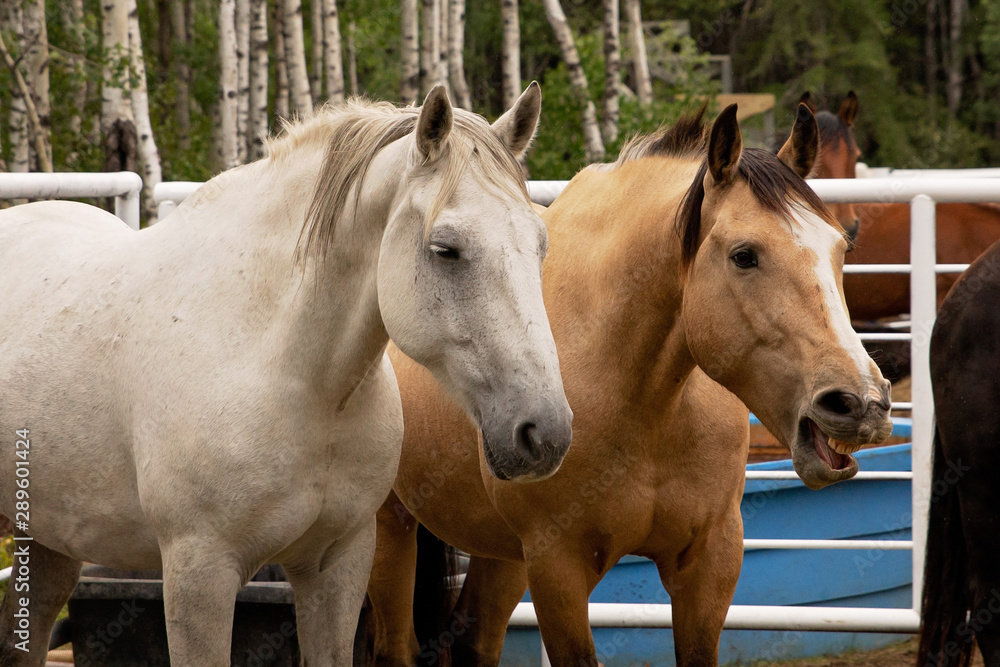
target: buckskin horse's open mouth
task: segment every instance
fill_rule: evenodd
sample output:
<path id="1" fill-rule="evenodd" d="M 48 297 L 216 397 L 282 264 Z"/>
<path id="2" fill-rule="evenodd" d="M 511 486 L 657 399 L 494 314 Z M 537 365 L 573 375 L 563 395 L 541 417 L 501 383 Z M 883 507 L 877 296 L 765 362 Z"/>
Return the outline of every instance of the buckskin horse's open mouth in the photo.
<path id="1" fill-rule="evenodd" d="M 806 417 L 799 421 L 798 437 L 792 452 L 794 466 L 800 477 L 811 488 L 821 488 L 832 483 L 853 477 L 858 472 L 858 464 L 852 455 L 864 445 L 839 440 L 823 431 L 819 425 L 810 418 Z"/>

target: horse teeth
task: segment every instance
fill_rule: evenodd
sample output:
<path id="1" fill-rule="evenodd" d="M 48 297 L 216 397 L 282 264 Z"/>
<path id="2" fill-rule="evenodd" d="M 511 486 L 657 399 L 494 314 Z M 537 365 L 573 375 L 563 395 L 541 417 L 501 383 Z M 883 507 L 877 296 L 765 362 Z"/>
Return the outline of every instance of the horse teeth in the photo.
<path id="1" fill-rule="evenodd" d="M 830 438 L 828 442 L 831 449 L 832 449 L 838 453 L 848 455 L 853 453 L 861 449 L 862 445 L 853 445 L 838 441 L 832 438 Z"/>

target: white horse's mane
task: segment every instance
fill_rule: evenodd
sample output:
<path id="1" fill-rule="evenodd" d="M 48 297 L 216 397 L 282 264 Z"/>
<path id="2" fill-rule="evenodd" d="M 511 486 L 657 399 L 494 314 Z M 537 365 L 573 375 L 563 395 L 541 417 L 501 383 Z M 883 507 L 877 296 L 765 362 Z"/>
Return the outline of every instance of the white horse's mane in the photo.
<path id="1" fill-rule="evenodd" d="M 347 205 L 350 192 L 360 193 L 360 186 L 370 164 L 378 152 L 393 142 L 413 132 L 421 110 L 416 107 L 398 107 L 386 102 L 374 102 L 355 98 L 339 105 L 326 105 L 310 118 L 284 123 L 284 134 L 267 141 L 270 162 L 277 165 L 293 157 L 297 149 L 325 147 L 326 152 L 302 234 L 302 253 L 318 252 L 322 257 L 333 240 L 337 221 Z M 498 188 L 509 196 L 529 200 L 520 165 L 482 116 L 455 108 L 453 126 L 444 150 L 435 162 L 446 160 L 441 188 L 425 217 L 425 226 L 429 226 L 453 194 L 462 175 L 474 164 L 476 168 L 471 170 L 482 184 Z"/>

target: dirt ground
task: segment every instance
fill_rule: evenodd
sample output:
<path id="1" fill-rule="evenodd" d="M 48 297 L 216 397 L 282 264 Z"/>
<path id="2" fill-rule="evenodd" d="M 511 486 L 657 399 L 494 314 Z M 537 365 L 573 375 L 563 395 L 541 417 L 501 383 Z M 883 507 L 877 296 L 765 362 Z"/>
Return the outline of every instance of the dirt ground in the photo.
<path id="1" fill-rule="evenodd" d="M 832 656 L 777 662 L 756 662 L 751 664 L 758 667 L 768 666 L 772 667 L 912 667 L 916 666 L 917 644 L 916 638 L 905 642 L 874 651 L 850 653 L 837 656 Z M 972 667 L 983 667 L 984 663 L 981 656 L 977 650 L 973 658 Z"/>

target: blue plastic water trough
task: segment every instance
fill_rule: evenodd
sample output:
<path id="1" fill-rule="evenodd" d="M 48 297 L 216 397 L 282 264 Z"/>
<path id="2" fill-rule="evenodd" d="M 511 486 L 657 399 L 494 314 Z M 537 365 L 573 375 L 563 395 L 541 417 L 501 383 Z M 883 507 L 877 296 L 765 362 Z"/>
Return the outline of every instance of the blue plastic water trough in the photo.
<path id="1" fill-rule="evenodd" d="M 743 605 L 784 605 L 911 608 L 912 563 L 910 550 L 781 550 L 747 550 L 733 603 Z M 911 489 L 909 480 L 860 481 L 837 484 L 819 491 L 808 490 L 799 480 L 748 480 L 741 506 L 746 538 L 848 539 L 911 540 Z M 905 640 L 907 635 L 781 631 L 732 631 L 723 631 L 720 648 L 720 664 L 785 659 L 870 649 Z M 672 635 L 669 629 L 637 629 L 597 628 L 593 631 L 599 659 L 607 667 L 666 667 L 675 665 Z M 622 559 L 598 585 L 591 597 L 591 602 L 668 603 L 654 564 L 643 558 L 630 556 Z M 536 667 L 540 665 L 540 638 L 536 628 L 512 628 L 508 631 L 501 666 L 506 667 Z M 855 456 L 864 471 L 911 470 L 910 444 L 859 451 Z M 790 459 L 749 465 L 750 470 L 792 470 Z M 910 420 L 896 419 L 895 436 L 908 437 Z"/>

